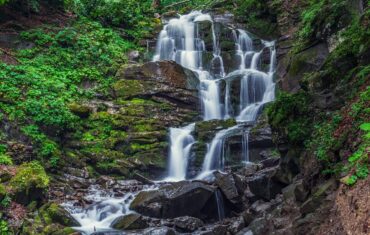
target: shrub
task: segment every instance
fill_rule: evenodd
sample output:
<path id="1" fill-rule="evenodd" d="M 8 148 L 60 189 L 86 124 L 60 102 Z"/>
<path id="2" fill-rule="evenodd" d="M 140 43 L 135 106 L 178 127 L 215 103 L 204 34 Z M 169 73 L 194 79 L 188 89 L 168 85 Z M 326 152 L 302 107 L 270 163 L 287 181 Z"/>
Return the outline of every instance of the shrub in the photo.
<path id="1" fill-rule="evenodd" d="M 305 92 L 301 92 L 294 94 L 289 94 L 284 92 L 280 92 L 277 97 L 276 101 L 272 104 L 268 106 L 267 111 L 270 125 L 271 124 L 272 128 L 279 132 L 281 135 L 286 137 L 288 141 L 292 144 L 296 144 L 300 145 L 310 136 L 311 124 L 310 111 L 309 104 L 311 99 L 309 94 Z"/>
<path id="2" fill-rule="evenodd" d="M 11 157 L 5 154 L 2 154 L 1 152 L 0 157 L 0 165 L 13 165 L 13 162 Z"/>

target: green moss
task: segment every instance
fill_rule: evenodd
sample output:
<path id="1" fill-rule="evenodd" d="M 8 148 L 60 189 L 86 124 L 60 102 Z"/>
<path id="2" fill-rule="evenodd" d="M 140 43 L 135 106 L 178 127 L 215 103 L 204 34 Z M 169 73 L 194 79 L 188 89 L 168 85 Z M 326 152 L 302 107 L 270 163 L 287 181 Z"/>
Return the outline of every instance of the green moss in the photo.
<path id="1" fill-rule="evenodd" d="M 144 89 L 140 81 L 136 80 L 118 80 L 113 86 L 114 91 L 116 96 L 126 98 L 137 95 L 144 92 Z"/>
<path id="2" fill-rule="evenodd" d="M 72 113 L 73 113 L 82 118 L 86 118 L 90 115 L 91 111 L 90 107 L 73 102 L 68 105 L 68 107 Z"/>
<path id="3" fill-rule="evenodd" d="M 36 161 L 28 163 L 23 163 L 18 169 L 16 175 L 10 180 L 10 184 L 15 191 L 20 192 L 24 191 L 28 192 L 29 189 L 32 188 L 46 189 L 49 185 L 50 180 L 44 169 L 40 163 Z"/>
<path id="4" fill-rule="evenodd" d="M 13 162 L 11 157 L 5 154 L 1 153 L 0 154 L 0 165 L 13 165 Z"/>
<path id="5" fill-rule="evenodd" d="M 295 94 L 291 94 L 280 92 L 277 97 L 275 102 L 267 107 L 267 111 L 269 122 L 272 128 L 277 131 L 282 135 L 280 136 L 285 136 L 291 144 L 302 144 L 310 135 L 311 128 L 312 128 L 310 108 L 309 103 L 310 105 L 311 98 L 309 94 L 304 92 L 300 92 Z"/>
<path id="6" fill-rule="evenodd" d="M 0 184 L 0 201 L 2 201 L 5 197 L 7 195 L 7 191 L 5 186 L 2 184 Z"/>

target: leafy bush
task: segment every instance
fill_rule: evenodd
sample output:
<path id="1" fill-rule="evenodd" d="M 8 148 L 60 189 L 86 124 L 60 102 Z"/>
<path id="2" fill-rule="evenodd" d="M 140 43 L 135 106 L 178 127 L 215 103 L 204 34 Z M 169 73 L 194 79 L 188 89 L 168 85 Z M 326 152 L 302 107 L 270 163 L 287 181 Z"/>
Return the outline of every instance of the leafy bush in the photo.
<path id="1" fill-rule="evenodd" d="M 11 234 L 9 229 L 8 227 L 8 223 L 5 221 L 4 220 L 0 220 L 0 234 L 5 235 Z"/>
<path id="2" fill-rule="evenodd" d="M 291 94 L 280 92 L 277 97 L 276 101 L 267 108 L 267 113 L 269 118 L 269 122 L 274 129 L 278 131 L 281 135 L 286 137 L 288 141 L 292 144 L 301 144 L 310 137 L 311 124 L 309 108 L 310 99 L 311 99 L 309 94 L 304 92 L 300 92 L 295 94 Z"/>
<path id="3" fill-rule="evenodd" d="M 15 190 L 19 192 L 24 191 L 28 192 L 29 189 L 34 188 L 45 189 L 48 187 L 49 183 L 50 180 L 43 167 L 39 162 L 35 161 L 27 163 L 24 163 L 19 167 L 17 172 L 15 176 L 10 180 L 10 184 Z"/>
<path id="4" fill-rule="evenodd" d="M 13 165 L 12 158 L 9 156 L 5 154 L 1 153 L 0 156 L 0 165 Z"/>
<path id="5" fill-rule="evenodd" d="M 100 21 L 105 25 L 109 25 L 124 28 L 126 33 L 134 39 L 141 38 L 150 31 L 154 22 L 152 19 L 154 13 L 151 7 L 152 0 L 116 0 L 118 1 L 104 0 L 100 1 L 96 0 L 93 1 L 89 0 L 71 0 L 67 1 L 67 5 L 79 15 L 85 16 L 91 19 Z"/>

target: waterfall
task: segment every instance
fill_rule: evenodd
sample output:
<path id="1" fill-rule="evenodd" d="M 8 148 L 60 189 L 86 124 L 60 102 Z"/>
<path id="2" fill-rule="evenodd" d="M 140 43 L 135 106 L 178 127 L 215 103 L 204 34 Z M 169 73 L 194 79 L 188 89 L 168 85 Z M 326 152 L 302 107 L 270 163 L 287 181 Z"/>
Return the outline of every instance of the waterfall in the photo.
<path id="1" fill-rule="evenodd" d="M 225 213 L 223 197 L 221 192 L 218 188 L 215 193 L 216 200 L 217 206 L 218 217 L 219 221 L 223 220 L 225 217 Z"/>
<path id="2" fill-rule="evenodd" d="M 246 163 L 250 162 L 249 155 L 249 131 L 245 131 L 242 135 L 242 162 Z"/>
<path id="3" fill-rule="evenodd" d="M 195 123 L 189 125 L 182 128 L 170 128 L 170 142 L 171 148 L 170 146 L 169 163 L 169 172 L 168 177 L 164 180 L 169 181 L 176 181 L 185 180 L 189 156 L 191 148 L 195 141 L 191 133 L 194 129 Z"/>
<path id="4" fill-rule="evenodd" d="M 159 36 L 155 55 L 153 60 L 173 60 L 185 67 L 194 71 L 200 82 L 199 96 L 202 108 L 203 120 L 235 118 L 239 123 L 255 121 L 264 104 L 273 100 L 275 85 L 273 81 L 276 59 L 275 43 L 261 40 L 255 46 L 251 35 L 247 31 L 240 29 L 230 29 L 235 45 L 235 56 L 240 58 L 238 68 L 226 75 L 223 55 L 220 45 L 220 33 L 216 31 L 215 22 L 209 14 L 204 14 L 197 10 L 186 15 L 182 15 L 178 18 L 170 20 L 164 27 Z M 243 146 L 242 161 L 249 161 L 248 144 L 248 133 L 244 133 L 240 125 L 219 131 L 208 145 L 209 147 L 204 159 L 202 170 L 197 178 L 207 177 L 214 170 L 223 170 L 225 161 L 224 145 L 228 137 L 235 132 L 241 133 Z M 191 147 L 195 140 L 190 134 L 192 130 L 189 126 L 182 128 L 170 128 L 171 139 L 169 171 L 168 179 L 177 180 L 185 179 L 189 156 Z M 212 59 L 206 63 L 205 57 L 207 51 L 207 47 L 199 28 L 202 23 L 209 23 L 212 47 Z M 239 104 L 233 104 L 231 90 L 232 82 L 240 80 L 240 93 Z M 264 72 L 261 58 L 268 48 L 270 55 L 270 61 L 268 72 Z M 222 95 L 221 84 L 225 84 Z"/>

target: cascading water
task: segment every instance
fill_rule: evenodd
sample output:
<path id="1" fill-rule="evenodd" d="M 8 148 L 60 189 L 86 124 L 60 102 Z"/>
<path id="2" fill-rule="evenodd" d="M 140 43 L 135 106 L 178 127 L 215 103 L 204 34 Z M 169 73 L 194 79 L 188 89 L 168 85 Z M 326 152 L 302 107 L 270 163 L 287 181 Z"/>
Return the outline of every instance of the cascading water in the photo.
<path id="1" fill-rule="evenodd" d="M 236 126 L 219 131 L 209 145 L 203 164 L 202 169 L 197 178 L 208 178 L 214 170 L 223 170 L 225 163 L 225 141 L 231 136 L 242 135 L 242 151 L 241 162 L 249 162 L 248 143 L 249 131 L 243 123 L 255 121 L 263 105 L 274 99 L 274 88 L 273 75 L 275 70 L 276 56 L 275 46 L 273 42 L 260 41 L 262 46 L 256 46 L 250 35 L 244 30 L 231 30 L 235 44 L 235 56 L 239 57 L 237 69 L 228 73 L 225 72 L 224 59 L 214 21 L 210 15 L 196 11 L 169 21 L 159 35 L 154 61 L 163 60 L 173 60 L 181 65 L 194 71 L 198 76 L 200 83 L 199 94 L 202 106 L 204 120 L 236 118 L 238 122 Z M 129 206 L 136 193 L 126 193 L 122 198 L 116 198 L 111 194 L 104 196 L 100 195 L 101 189 L 95 190 L 93 186 L 87 201 L 93 202 L 91 206 L 85 209 L 76 206 L 72 201 L 63 205 L 82 226 L 74 228 L 88 235 L 96 231 L 112 231 L 111 224 L 115 219 L 130 212 Z M 170 128 L 170 135 L 169 166 L 168 176 L 164 181 L 178 181 L 186 179 L 189 157 L 191 153 L 191 148 L 195 141 L 192 135 L 195 125 L 194 123 L 181 128 Z M 212 40 L 211 59 L 206 63 L 205 56 L 208 48 L 203 38 L 200 37 L 199 26 L 201 22 L 209 22 Z M 225 217 L 221 192 L 217 189 L 216 196 L 218 215 L 220 220 Z M 239 103 L 235 105 L 235 99 L 232 99 L 232 83 L 240 81 L 240 94 Z M 261 64 L 261 58 L 266 49 L 269 49 L 270 60 L 267 73 Z"/>
<path id="2" fill-rule="evenodd" d="M 239 123 L 255 121 L 264 104 L 273 100 L 275 87 L 273 77 L 276 52 L 273 42 L 260 41 L 262 45 L 256 51 L 252 38 L 246 31 L 239 29 L 231 31 L 235 42 L 236 57 L 240 57 L 238 69 L 226 74 L 218 36 L 215 29 L 215 23 L 210 15 L 196 11 L 187 15 L 183 15 L 176 19 L 172 19 L 164 27 L 159 37 L 154 61 L 163 60 L 173 60 L 181 65 L 194 71 L 198 76 L 200 83 L 200 97 L 203 110 L 203 120 L 235 118 Z M 231 133 L 244 131 L 241 124 L 234 127 L 220 131 L 209 145 L 208 151 L 204 159 L 202 170 L 198 178 L 206 177 L 214 170 L 224 168 L 224 146 L 225 140 Z M 171 129 L 171 146 L 169 179 L 181 180 L 185 179 L 188 157 L 191 146 L 186 148 L 183 142 L 177 143 L 172 136 L 173 129 Z M 201 38 L 198 25 L 203 22 L 209 22 L 212 39 L 212 59 L 205 65 L 204 58 L 207 52 L 205 40 Z M 231 93 L 231 83 L 240 78 L 240 95 L 238 115 L 235 115 L 235 104 L 232 104 Z M 265 49 L 269 49 L 270 57 L 269 72 L 264 72 L 261 68 L 261 57 Z M 247 134 L 242 133 L 243 153 L 243 161 L 248 161 Z M 182 133 L 188 131 L 188 127 L 177 129 L 182 140 Z M 225 85 L 224 94 L 221 94 L 221 85 L 224 81 Z"/>
<path id="3" fill-rule="evenodd" d="M 170 150 L 169 171 L 168 176 L 164 181 L 178 181 L 186 179 L 186 174 L 189 156 L 191 148 L 195 141 L 191 133 L 194 129 L 196 123 L 193 123 L 183 128 L 170 128 L 170 146 L 171 144 Z"/>

